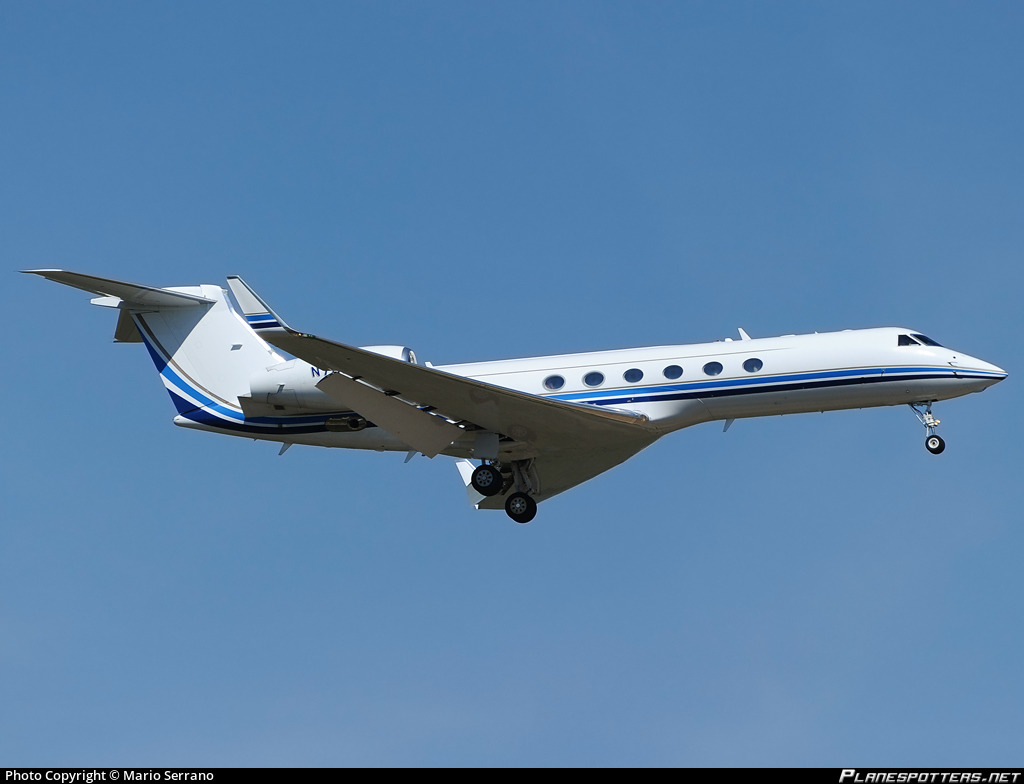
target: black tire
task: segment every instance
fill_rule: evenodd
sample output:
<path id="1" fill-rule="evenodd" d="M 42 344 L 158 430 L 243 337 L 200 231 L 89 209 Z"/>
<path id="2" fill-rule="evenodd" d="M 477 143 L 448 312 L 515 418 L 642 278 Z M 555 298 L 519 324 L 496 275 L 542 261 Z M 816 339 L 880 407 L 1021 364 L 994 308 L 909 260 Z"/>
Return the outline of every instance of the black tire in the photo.
<path id="1" fill-rule="evenodd" d="M 489 464 L 485 464 L 476 468 L 471 477 L 471 483 L 474 489 L 479 493 L 487 497 L 493 496 L 499 494 L 503 487 L 504 479 L 501 473 L 497 467 Z"/>
<path id="2" fill-rule="evenodd" d="M 537 503 L 527 494 L 521 492 L 517 492 L 510 495 L 505 503 L 505 508 L 506 512 L 511 519 L 517 523 L 522 524 L 528 523 L 533 520 L 537 512 Z"/>
<path id="3" fill-rule="evenodd" d="M 927 450 L 933 454 L 939 454 L 943 452 L 945 448 L 945 443 L 943 439 L 936 435 L 931 435 L 926 438 L 925 445 Z"/>

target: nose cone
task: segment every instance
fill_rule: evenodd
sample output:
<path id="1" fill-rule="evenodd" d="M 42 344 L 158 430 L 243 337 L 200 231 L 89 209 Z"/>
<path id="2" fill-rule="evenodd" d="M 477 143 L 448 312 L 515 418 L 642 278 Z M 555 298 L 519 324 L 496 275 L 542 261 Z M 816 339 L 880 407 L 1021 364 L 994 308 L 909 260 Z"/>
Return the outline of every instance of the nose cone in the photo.
<path id="1" fill-rule="evenodd" d="M 1000 381 L 1007 377 L 1008 373 L 1001 368 L 993 364 L 979 360 L 977 363 L 977 369 L 982 372 L 989 374 L 993 377 L 995 381 Z"/>
<path id="2" fill-rule="evenodd" d="M 989 363 L 985 363 L 985 367 L 997 377 L 996 380 L 1000 381 L 1004 379 L 1008 376 L 1008 373 L 999 367 Z"/>
<path id="3" fill-rule="evenodd" d="M 962 355 L 959 360 L 950 363 L 956 370 L 958 377 L 971 378 L 984 382 L 984 387 L 990 386 L 1006 378 L 1008 374 L 1001 368 L 995 365 L 973 357 Z"/>

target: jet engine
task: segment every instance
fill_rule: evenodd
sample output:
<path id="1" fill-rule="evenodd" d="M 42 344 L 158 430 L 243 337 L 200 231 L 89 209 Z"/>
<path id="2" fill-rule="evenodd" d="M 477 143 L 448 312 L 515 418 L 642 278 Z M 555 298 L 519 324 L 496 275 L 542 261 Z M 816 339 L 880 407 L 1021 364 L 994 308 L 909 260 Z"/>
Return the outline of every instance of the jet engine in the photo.
<path id="1" fill-rule="evenodd" d="M 315 412 L 330 412 L 339 410 L 340 405 L 338 400 L 317 388 L 317 384 L 329 372 L 312 366 L 300 360 L 292 359 L 269 367 L 249 380 L 250 393 L 239 397 L 240 404 L 248 416 L 276 416 Z M 365 350 L 417 365 L 416 353 L 408 347 L 396 345 L 362 346 Z M 335 417 L 327 422 L 328 429 L 341 432 L 361 430 L 366 427 L 366 420 L 358 416 Z"/>

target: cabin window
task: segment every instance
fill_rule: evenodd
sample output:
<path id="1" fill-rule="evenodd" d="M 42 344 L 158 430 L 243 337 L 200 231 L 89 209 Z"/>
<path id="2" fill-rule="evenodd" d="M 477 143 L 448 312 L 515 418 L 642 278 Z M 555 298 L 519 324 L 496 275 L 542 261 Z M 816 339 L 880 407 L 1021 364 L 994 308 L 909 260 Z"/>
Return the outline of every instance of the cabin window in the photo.
<path id="1" fill-rule="evenodd" d="M 763 366 L 763 362 L 757 358 L 750 358 L 744 361 L 743 366 L 744 370 L 750 373 L 754 373 L 760 371 Z"/>
<path id="2" fill-rule="evenodd" d="M 549 390 L 554 391 L 561 389 L 565 383 L 565 379 L 559 375 L 553 375 L 546 378 L 543 383 L 544 387 Z"/>
<path id="3" fill-rule="evenodd" d="M 908 346 L 919 345 L 916 341 L 912 339 L 909 335 L 901 334 L 898 339 L 898 346 Z"/>
<path id="4" fill-rule="evenodd" d="M 716 361 L 707 363 L 703 367 L 703 371 L 706 375 L 713 376 L 719 375 L 723 370 L 723 365 Z"/>
<path id="5" fill-rule="evenodd" d="M 644 373 L 639 369 L 634 368 L 628 370 L 623 374 L 623 378 L 630 383 L 636 383 L 642 380 Z"/>
<path id="6" fill-rule="evenodd" d="M 584 377 L 584 383 L 590 387 L 595 387 L 599 386 L 604 382 L 605 378 L 603 374 L 597 371 L 586 374 Z"/>
<path id="7" fill-rule="evenodd" d="M 672 380 L 680 378 L 683 372 L 681 367 L 677 365 L 671 365 L 664 368 L 663 373 L 666 378 Z"/>
<path id="8" fill-rule="evenodd" d="M 915 333 L 911 336 L 928 346 L 943 347 L 939 343 L 931 339 L 924 335 Z"/>

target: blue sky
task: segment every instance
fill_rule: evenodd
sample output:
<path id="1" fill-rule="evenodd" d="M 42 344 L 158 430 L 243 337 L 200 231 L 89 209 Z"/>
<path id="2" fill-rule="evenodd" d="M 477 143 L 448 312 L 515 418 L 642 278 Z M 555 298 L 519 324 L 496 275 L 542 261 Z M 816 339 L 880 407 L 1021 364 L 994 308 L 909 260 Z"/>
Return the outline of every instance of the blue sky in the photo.
<path id="1" fill-rule="evenodd" d="M 1019 385 L 1024 212 L 1021 5 L 1010 3 L 52 3 L 0 4 L 0 231 L 8 325 L 0 585 L 0 761 L 11 766 L 1019 766 L 1024 723 Z M 402 343 L 437 363 L 718 339 L 742 327 L 754 336 L 902 324 L 1008 369 L 1011 378 L 991 390 L 936 406 L 948 450 L 932 457 L 909 409 L 880 409 L 702 425 L 670 436 L 612 472 L 546 503 L 529 527 L 469 507 L 452 461 L 296 447 L 280 458 L 274 445 L 181 430 L 143 347 L 111 344 L 114 320 L 81 293 L 15 272 L 52 266 L 159 286 L 217 283 L 240 273 L 294 326 L 353 344 Z"/>

